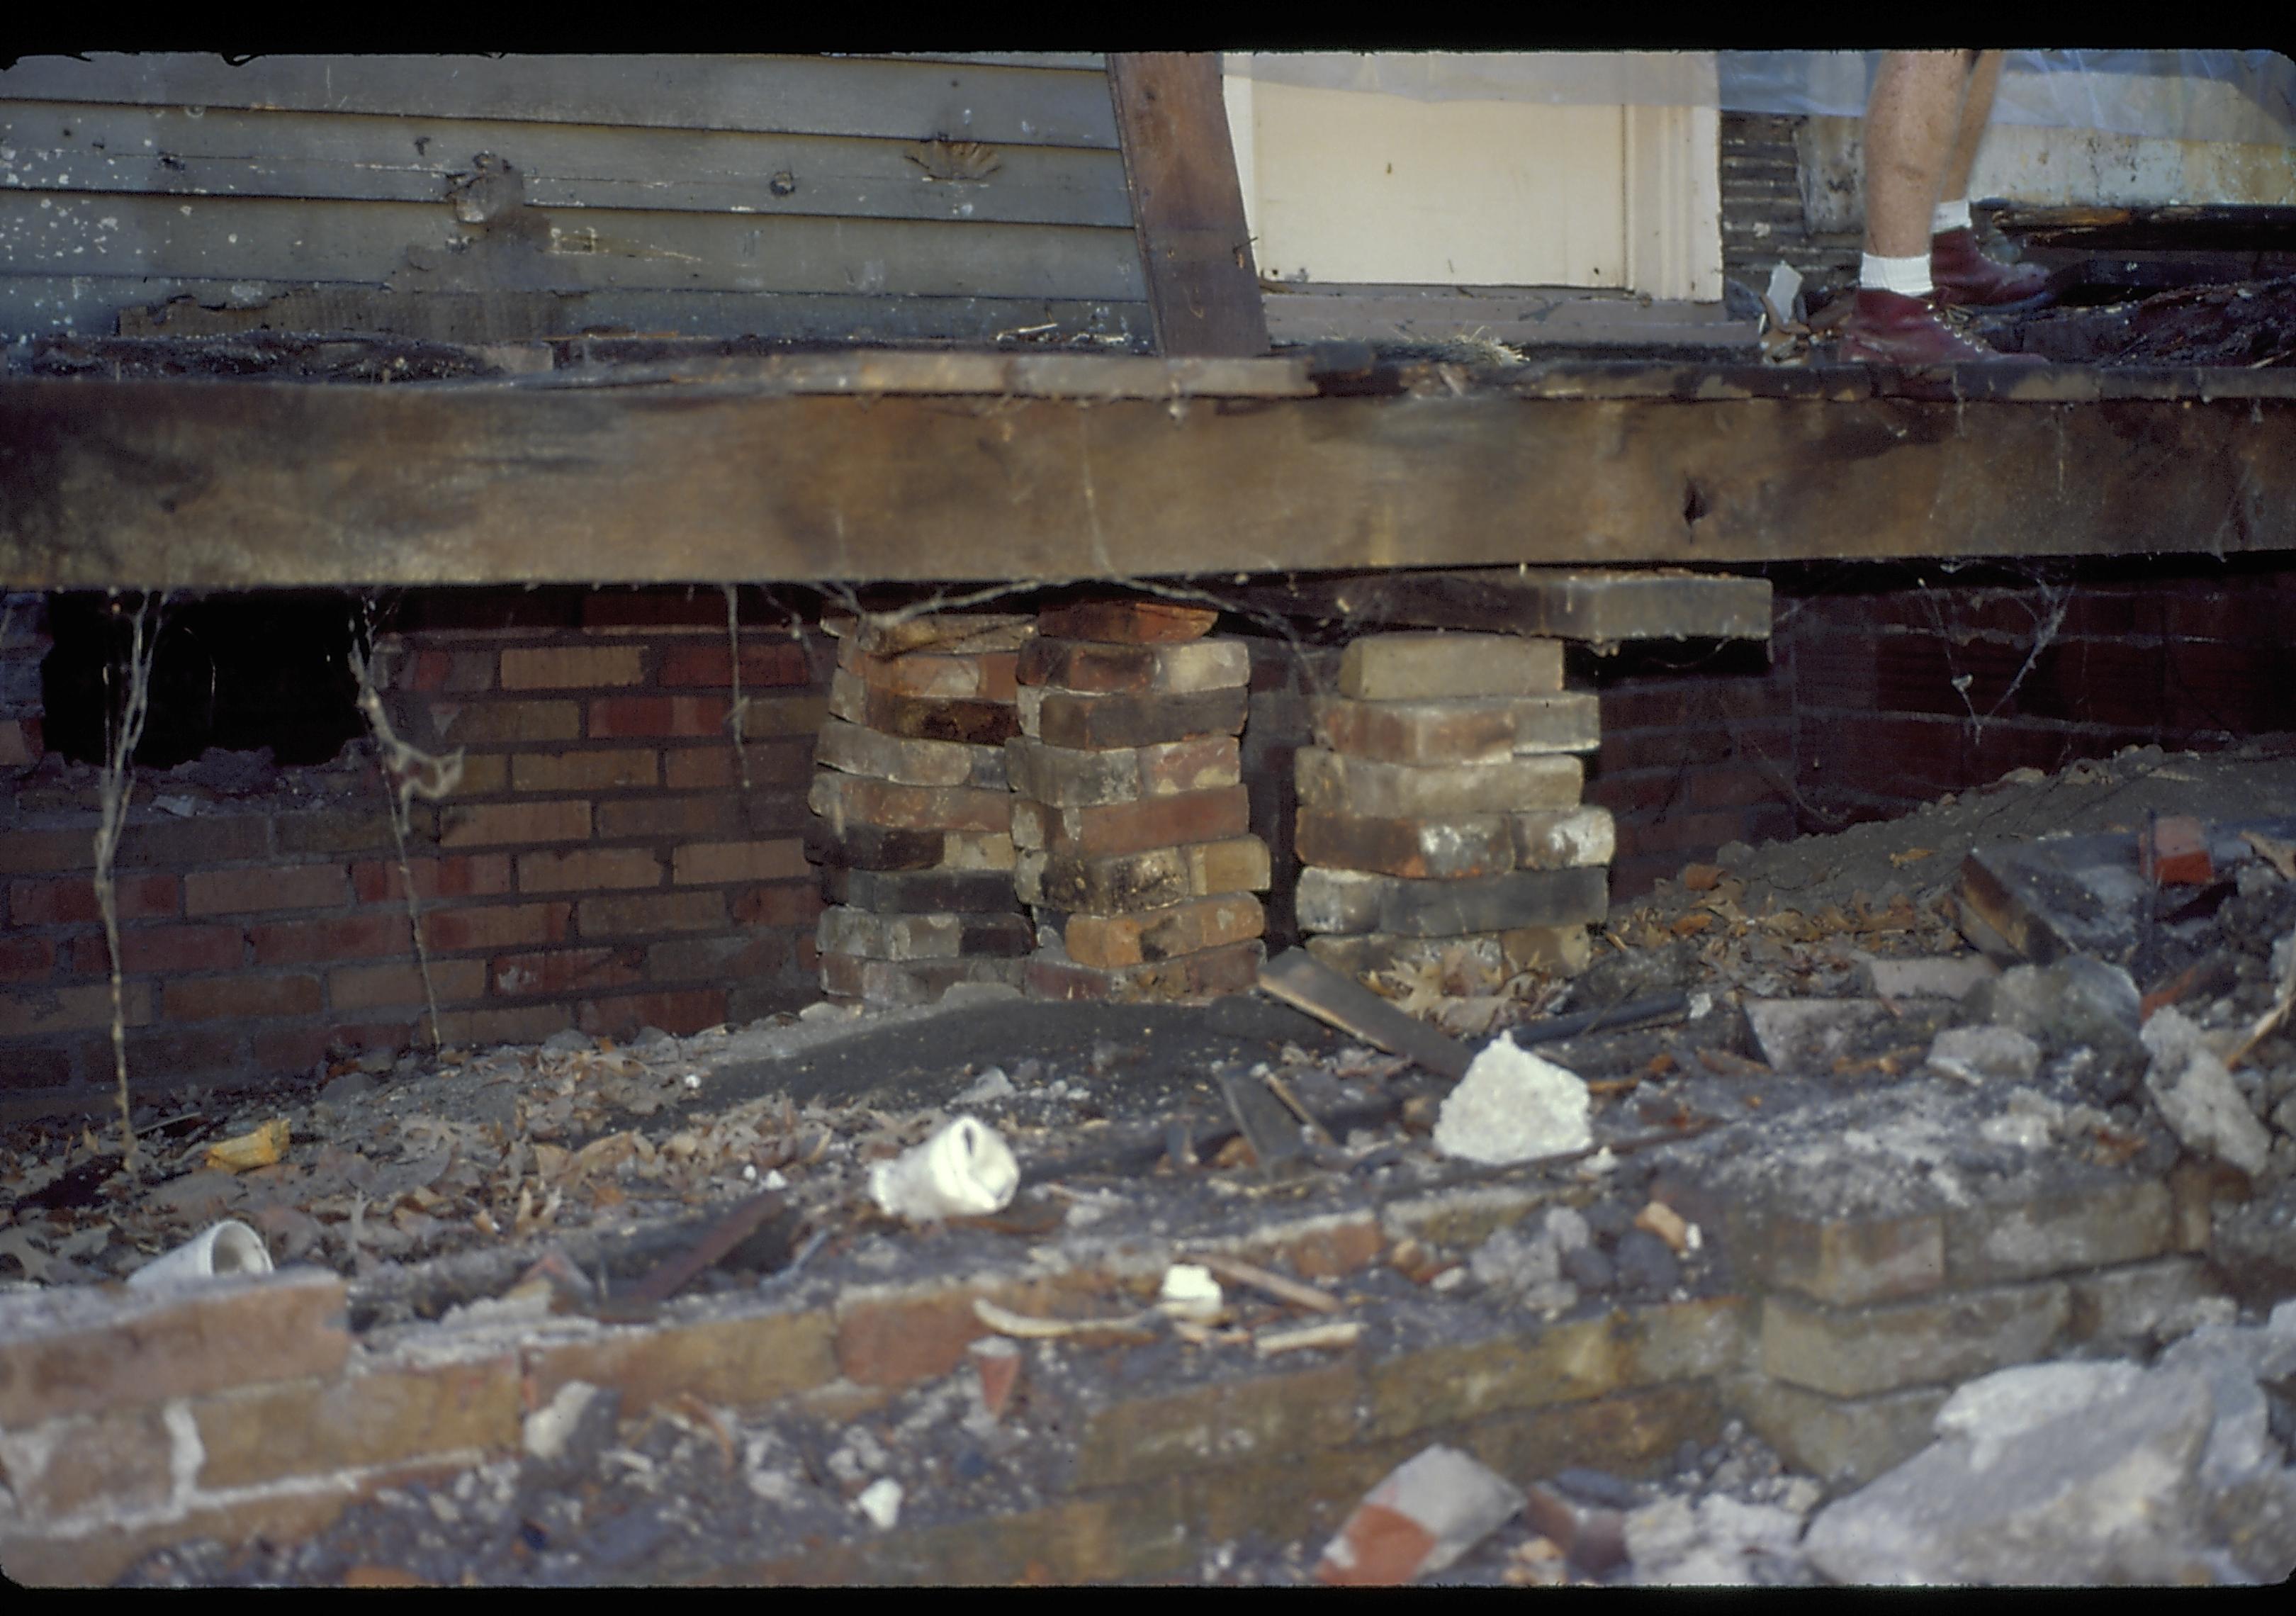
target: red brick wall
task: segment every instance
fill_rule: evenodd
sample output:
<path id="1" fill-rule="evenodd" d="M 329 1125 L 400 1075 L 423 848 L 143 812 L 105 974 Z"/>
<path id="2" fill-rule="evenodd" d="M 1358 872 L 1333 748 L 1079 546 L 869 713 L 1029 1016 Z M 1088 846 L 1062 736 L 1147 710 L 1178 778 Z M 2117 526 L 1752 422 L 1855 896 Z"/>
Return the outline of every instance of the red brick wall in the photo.
<path id="1" fill-rule="evenodd" d="M 812 934 L 820 898 L 800 840 L 831 650 L 813 630 L 797 636 L 762 603 L 741 635 L 750 790 L 742 792 L 725 720 L 732 698 L 724 600 L 714 592 L 441 592 L 413 597 L 379 647 L 392 721 L 406 739 L 434 751 L 467 748 L 461 787 L 440 804 L 416 803 L 411 859 L 447 1042 L 534 1041 L 568 1026 L 624 1038 L 647 1023 L 679 1033 L 800 1005 L 816 997 Z M 332 1051 L 404 1047 L 422 1037 L 422 998 L 381 783 L 371 764 L 352 781 L 354 795 L 313 808 L 287 789 L 175 817 L 150 803 L 166 778 L 144 773 L 118 862 L 131 1073 L 146 1087 L 311 1070 Z M 87 773 L 51 767 L 18 776 L 0 841 L 0 1092 L 45 1091 L 110 1080 L 108 961 L 90 881 L 95 804 Z"/>
<path id="2" fill-rule="evenodd" d="M 1781 572 L 1777 579 L 1776 636 L 1767 657 L 1751 644 L 1694 656 L 1678 648 L 1639 647 L 1591 665 L 1603 697 L 1603 744 L 1587 793 L 1618 816 L 1620 844 L 1613 897 L 1628 898 L 1733 839 L 1757 842 L 1903 813 L 1939 795 L 1988 783 L 2019 766 L 2050 770 L 2136 743 L 2203 749 L 2251 734 L 2296 729 L 2296 567 L 2271 559 L 2249 563 L 2120 563 L 2057 567 L 2047 582 L 2005 572 L 1921 576 L 1912 570 L 1841 568 Z"/>

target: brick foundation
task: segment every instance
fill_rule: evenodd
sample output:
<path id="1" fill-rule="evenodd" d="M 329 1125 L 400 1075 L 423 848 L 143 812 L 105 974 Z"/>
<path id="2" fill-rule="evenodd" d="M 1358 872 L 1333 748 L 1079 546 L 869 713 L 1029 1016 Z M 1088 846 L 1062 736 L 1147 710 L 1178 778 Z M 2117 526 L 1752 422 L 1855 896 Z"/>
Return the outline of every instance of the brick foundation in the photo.
<path id="1" fill-rule="evenodd" d="M 1281 1540 L 1329 1530 L 1388 1469 L 1432 1441 L 1451 1442 L 1519 1479 L 1582 1463 L 1628 1474 L 1661 1473 L 1682 1441 L 1711 1442 L 1732 1413 L 1838 1489 L 1859 1484 L 1926 1443 L 1930 1416 L 1955 1384 L 1993 1369 L 2077 1349 L 2140 1350 L 2215 1292 L 2201 1263 L 2218 1177 L 2182 1168 L 2154 1177 L 2047 1164 L 2006 1198 L 1933 1214 L 1823 1212 L 1803 1204 L 1795 1187 L 1709 1206 L 1693 1179 L 1659 1178 L 1652 1192 L 1703 1224 L 1727 1285 L 1718 1292 L 1542 1319 L 1519 1307 L 1424 1299 L 1370 1308 L 1354 1346 L 1276 1360 L 1239 1348 L 1194 1351 L 1144 1382 L 1113 1372 L 1068 1376 L 1069 1390 L 1032 1392 L 1031 1415 L 1057 1426 L 1069 1458 L 1040 1507 L 873 1535 L 863 1525 L 784 1562 L 727 1543 L 719 1578 L 777 1581 L 1086 1580 L 1175 1573 L 1207 1544 L 1256 1531 Z M 933 1242 L 902 1242 L 895 1267 L 767 1299 L 749 1292 L 677 1302 L 653 1325 L 605 1325 L 578 1317 L 345 1330 L 344 1282 L 310 1269 L 212 1284 L 193 1296 L 86 1291 L 0 1298 L 0 1453 L 17 1505 L 0 1529 L 0 1561 L 27 1583 L 108 1581 L 148 1549 L 195 1538 L 293 1539 L 378 1488 L 518 1452 L 521 1417 L 573 1379 L 618 1388 L 628 1416 L 685 1396 L 759 1417 L 849 1419 L 966 1365 L 979 1296 L 1025 1313 L 1102 1315 L 1148 1302 L 1168 1263 L 1204 1249 L 1339 1284 L 1415 1245 L 1454 1253 L 1573 1193 L 1568 1186 L 1497 1183 L 1366 1202 L 1361 1186 L 1326 1188 L 1311 1204 L 1102 1242 L 1079 1235 L 955 1272 Z M 1079 1368 L 1118 1361 L 1087 1341 L 1063 1348 Z"/>

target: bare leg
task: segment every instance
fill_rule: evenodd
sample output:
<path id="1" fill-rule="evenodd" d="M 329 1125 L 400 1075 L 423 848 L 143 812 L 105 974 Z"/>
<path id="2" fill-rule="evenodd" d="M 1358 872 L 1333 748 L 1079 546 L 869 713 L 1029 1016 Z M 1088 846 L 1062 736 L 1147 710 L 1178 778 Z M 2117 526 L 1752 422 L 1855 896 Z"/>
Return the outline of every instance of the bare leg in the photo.
<path id="1" fill-rule="evenodd" d="M 1976 64 L 1969 78 L 1956 135 L 1944 171 L 1939 200 L 1950 201 L 1967 198 L 1976 157 L 1988 123 L 2003 70 L 2004 54 L 2001 51 L 1979 52 Z"/>
<path id="2" fill-rule="evenodd" d="M 1903 258 L 1929 253 L 1932 217 L 1960 126 L 1969 73 L 1967 52 L 1890 52 L 1884 54 L 1868 105 L 1865 132 L 1866 225 L 1865 251 L 1876 257 Z"/>

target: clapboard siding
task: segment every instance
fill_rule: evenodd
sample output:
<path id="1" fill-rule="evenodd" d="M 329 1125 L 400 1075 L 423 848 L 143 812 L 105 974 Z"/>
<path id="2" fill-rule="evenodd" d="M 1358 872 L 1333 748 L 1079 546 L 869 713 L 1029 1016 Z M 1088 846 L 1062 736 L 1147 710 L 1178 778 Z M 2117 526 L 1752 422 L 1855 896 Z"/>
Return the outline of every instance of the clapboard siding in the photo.
<path id="1" fill-rule="evenodd" d="M 44 101 L 731 130 L 1117 148 L 1113 108 L 1103 72 L 1080 69 L 980 65 L 879 58 L 634 56 L 260 57 L 234 67 L 217 56 L 152 54 L 26 58 L 0 72 L 0 98 Z"/>
<path id="2" fill-rule="evenodd" d="M 1045 57 L 261 58 L 236 68 L 214 56 L 28 58 L 0 72 L 0 338 L 53 329 L 99 330 L 168 299 L 193 299 L 228 330 L 324 314 L 350 330 L 455 327 L 465 316 L 425 313 L 425 293 L 557 293 L 562 305 L 496 300 L 486 318 L 490 339 L 626 325 L 701 334 L 985 341 L 1016 327 L 1054 324 L 1053 339 L 1144 344 L 1145 296 L 1102 59 L 1069 53 Z M 483 152 L 515 169 L 507 205 L 456 208 Z M 363 311 L 353 296 L 398 293 Z"/>
<path id="3" fill-rule="evenodd" d="M 504 147 L 525 176 L 527 201 L 543 209 L 611 207 L 638 209 L 1086 225 L 1127 230 L 1131 223 L 1119 152 L 1036 145 L 999 149 L 996 169 L 983 181 L 932 177 L 932 153 L 911 140 L 549 124 L 515 128 L 478 120 L 217 111 L 192 119 L 181 109 L 0 102 L 0 148 L 13 150 L 0 185 L 29 192 L 75 191 L 180 196 L 237 195 L 436 203 L 480 152 Z"/>

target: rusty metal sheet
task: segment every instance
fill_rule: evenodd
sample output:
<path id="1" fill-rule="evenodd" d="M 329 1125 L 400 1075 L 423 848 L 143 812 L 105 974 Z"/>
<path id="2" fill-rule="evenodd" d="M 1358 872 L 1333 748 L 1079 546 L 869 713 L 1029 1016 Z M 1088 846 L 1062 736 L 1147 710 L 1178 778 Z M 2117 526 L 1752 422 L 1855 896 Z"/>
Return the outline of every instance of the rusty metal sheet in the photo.
<path id="1" fill-rule="evenodd" d="M 678 386 L 554 391 L 455 384 L 371 387 L 11 378 L 0 381 L 0 584 L 29 588 L 737 580 L 1054 580 L 1518 564 L 1702 564 L 1823 557 L 2226 553 L 2296 547 L 2296 413 L 2277 398 L 2126 399 L 2082 404 L 1882 398 L 1524 399 L 1505 396 L 1123 399 L 780 396 Z"/>

